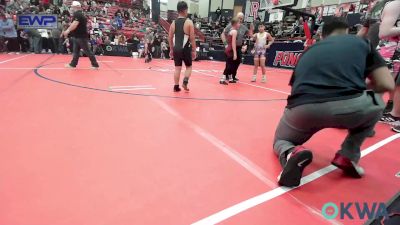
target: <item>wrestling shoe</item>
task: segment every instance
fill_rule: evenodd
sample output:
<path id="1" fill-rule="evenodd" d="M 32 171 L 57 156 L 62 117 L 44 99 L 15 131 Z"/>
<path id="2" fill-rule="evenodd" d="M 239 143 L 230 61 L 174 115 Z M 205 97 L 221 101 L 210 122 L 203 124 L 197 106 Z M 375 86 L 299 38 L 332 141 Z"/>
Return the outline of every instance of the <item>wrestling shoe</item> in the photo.
<path id="1" fill-rule="evenodd" d="M 228 85 L 228 82 L 224 79 L 222 79 L 218 82 L 223 85 Z"/>
<path id="2" fill-rule="evenodd" d="M 180 89 L 179 85 L 174 85 L 174 89 L 173 87 L 174 92 L 180 92 L 181 91 L 181 87 Z"/>
<path id="3" fill-rule="evenodd" d="M 182 86 L 185 91 L 189 91 L 188 85 L 188 81 L 186 80 L 184 80 Z"/>
<path id="4" fill-rule="evenodd" d="M 343 170 L 344 173 L 354 178 L 360 178 L 364 176 L 364 172 L 365 173 L 363 168 L 359 166 L 353 161 L 352 161 L 348 158 L 339 154 L 337 152 L 332 162 L 330 163 L 335 166 L 342 170 Z"/>
<path id="5" fill-rule="evenodd" d="M 262 78 L 261 82 L 264 83 L 266 83 L 267 79 L 266 75 L 263 75 Z"/>
<path id="6" fill-rule="evenodd" d="M 251 81 L 252 82 L 256 82 L 257 76 L 255 75 L 253 75 Z"/>
<path id="7" fill-rule="evenodd" d="M 72 66 L 69 64 L 65 64 L 65 68 L 75 68 L 77 67 Z"/>
<path id="8" fill-rule="evenodd" d="M 400 121 L 399 121 L 395 123 L 394 122 L 392 129 L 394 131 L 398 133 L 400 133 Z"/>
<path id="9" fill-rule="evenodd" d="M 232 75 L 229 75 L 229 83 L 235 83 L 237 82 L 233 79 Z"/>
<path id="10" fill-rule="evenodd" d="M 287 159 L 282 172 L 278 177 L 278 183 L 280 186 L 293 187 L 299 186 L 302 176 L 304 169 L 312 162 L 313 156 L 312 152 L 302 146 L 296 146 L 292 152 L 288 154 Z"/>
<path id="11" fill-rule="evenodd" d="M 384 114 L 381 118 L 379 122 L 388 124 L 392 124 L 398 121 L 400 121 L 400 117 L 396 117 L 390 114 L 391 113 L 388 113 Z"/>

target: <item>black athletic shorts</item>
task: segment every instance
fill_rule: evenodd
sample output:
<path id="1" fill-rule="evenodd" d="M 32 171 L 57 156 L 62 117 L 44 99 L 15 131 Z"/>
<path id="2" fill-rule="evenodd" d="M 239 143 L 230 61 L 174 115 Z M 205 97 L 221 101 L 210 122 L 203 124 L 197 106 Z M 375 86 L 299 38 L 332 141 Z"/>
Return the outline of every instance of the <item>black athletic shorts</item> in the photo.
<path id="1" fill-rule="evenodd" d="M 174 51 L 174 58 L 175 66 L 182 66 L 183 63 L 181 62 L 184 62 L 186 67 L 188 67 L 192 66 L 192 57 L 191 53 L 192 49 L 190 48 L 183 48 L 182 50 L 178 51 Z"/>

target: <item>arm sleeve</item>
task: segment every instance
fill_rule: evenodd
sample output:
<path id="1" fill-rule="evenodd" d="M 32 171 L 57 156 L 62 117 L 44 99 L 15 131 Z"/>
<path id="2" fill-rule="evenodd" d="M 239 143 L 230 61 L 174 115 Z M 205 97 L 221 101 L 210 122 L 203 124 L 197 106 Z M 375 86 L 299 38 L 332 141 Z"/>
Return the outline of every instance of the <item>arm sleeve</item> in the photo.
<path id="1" fill-rule="evenodd" d="M 365 75 L 367 76 L 373 71 L 381 67 L 387 66 L 385 61 L 372 45 L 370 43 L 370 49 L 371 49 L 368 55 L 367 54 L 366 62 Z"/>

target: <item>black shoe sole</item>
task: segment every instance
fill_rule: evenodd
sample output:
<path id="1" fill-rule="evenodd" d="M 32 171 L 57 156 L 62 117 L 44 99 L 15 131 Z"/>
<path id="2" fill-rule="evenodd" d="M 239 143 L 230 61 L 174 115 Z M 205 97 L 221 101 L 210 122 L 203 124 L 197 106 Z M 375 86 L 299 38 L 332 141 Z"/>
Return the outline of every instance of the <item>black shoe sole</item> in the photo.
<path id="1" fill-rule="evenodd" d="M 313 156 L 312 152 L 307 150 L 304 150 L 300 152 L 289 158 L 280 176 L 278 183 L 281 186 L 292 187 L 296 187 L 300 185 L 300 183 L 304 169 L 312 162 Z M 301 163 L 301 165 L 300 166 L 297 164 Z"/>
<path id="2" fill-rule="evenodd" d="M 220 81 L 220 84 L 225 85 L 229 85 L 227 84 L 229 83 L 225 82 Z"/>

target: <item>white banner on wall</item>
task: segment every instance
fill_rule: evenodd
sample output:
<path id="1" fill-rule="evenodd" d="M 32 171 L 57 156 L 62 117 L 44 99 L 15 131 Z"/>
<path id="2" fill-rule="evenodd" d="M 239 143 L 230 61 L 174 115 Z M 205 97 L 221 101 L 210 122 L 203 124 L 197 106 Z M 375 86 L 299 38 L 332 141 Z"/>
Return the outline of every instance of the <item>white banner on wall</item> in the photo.
<path id="1" fill-rule="evenodd" d="M 265 11 L 259 12 L 260 6 L 260 0 L 247 0 L 246 2 L 245 21 L 248 22 L 252 22 L 258 17 L 256 16 L 260 17 L 261 21 L 264 21 L 265 13 Z"/>

